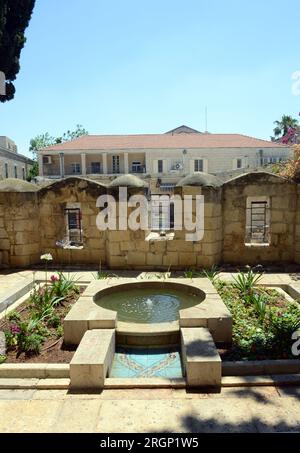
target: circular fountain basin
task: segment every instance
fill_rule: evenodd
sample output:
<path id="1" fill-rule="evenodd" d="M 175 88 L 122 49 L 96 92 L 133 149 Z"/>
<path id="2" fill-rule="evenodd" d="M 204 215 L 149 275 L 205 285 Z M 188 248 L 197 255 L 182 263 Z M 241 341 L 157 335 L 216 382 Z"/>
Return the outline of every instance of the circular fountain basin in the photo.
<path id="1" fill-rule="evenodd" d="M 151 324 L 171 323 L 178 320 L 179 316 L 179 310 L 191 307 L 200 304 L 205 298 L 205 293 L 201 290 L 187 285 L 168 282 L 162 282 L 153 281 L 124 284 L 118 285 L 108 288 L 102 290 L 94 296 L 94 302 L 103 308 L 115 311 L 117 312 L 118 322 L 125 323 Z"/>

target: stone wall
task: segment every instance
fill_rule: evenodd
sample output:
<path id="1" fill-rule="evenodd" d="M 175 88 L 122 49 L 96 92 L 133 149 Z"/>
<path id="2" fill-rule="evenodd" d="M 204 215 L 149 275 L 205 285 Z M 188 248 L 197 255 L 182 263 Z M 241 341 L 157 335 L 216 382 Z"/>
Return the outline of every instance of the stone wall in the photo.
<path id="1" fill-rule="evenodd" d="M 37 193 L 31 192 L 17 192 L 13 193 L 7 192 L 0 192 L 0 265 L 3 267 L 24 267 L 39 261 L 40 241 L 39 215 Z"/>
<path id="2" fill-rule="evenodd" d="M 273 175 L 259 172 L 240 176 L 217 187 L 185 186 L 175 188 L 175 195 L 190 195 L 195 199 L 197 195 L 204 195 L 204 235 L 201 240 L 185 241 L 186 230 L 170 232 L 163 236 L 150 231 L 112 230 L 100 231 L 96 225 L 96 219 L 99 212 L 96 202 L 99 195 L 108 194 L 116 195 L 118 188 L 112 189 L 98 183 L 80 178 L 70 178 L 54 183 L 35 192 L 0 192 L 0 267 L 24 267 L 40 262 L 41 253 L 51 253 L 56 263 L 61 264 L 102 266 L 114 269 L 146 269 L 151 270 L 200 268 L 222 263 L 239 264 L 250 264 L 292 262 L 300 263 L 300 186 Z M 247 197 L 268 197 L 270 201 L 270 244 L 250 245 L 245 243 L 246 229 L 246 213 Z M 79 248 L 63 249 L 56 244 L 66 236 L 66 224 L 64 210 L 68 203 L 80 203 L 82 215 L 83 246 Z M 144 188 L 129 188 L 129 195 L 143 193 Z M 127 218 L 130 214 L 134 208 L 128 208 Z M 193 221 L 196 213 L 194 205 L 192 216 Z"/>
<path id="3" fill-rule="evenodd" d="M 262 173 L 250 173 L 234 179 L 228 182 L 223 185 L 222 209 L 223 215 L 223 246 L 222 261 L 226 263 L 239 264 L 259 264 L 265 262 L 290 262 L 294 261 L 295 241 L 294 233 L 295 229 L 295 222 L 297 210 L 297 186 L 279 177 L 278 176 Z M 247 197 L 260 197 L 268 197 L 270 201 L 270 239 L 268 247 L 264 244 L 252 245 L 245 245 L 246 229 L 246 209 Z"/>
<path id="4" fill-rule="evenodd" d="M 65 181 L 60 181 L 40 190 L 39 195 L 40 231 L 40 244 L 42 253 L 48 252 L 52 254 L 54 260 L 60 263 L 69 264 L 106 264 L 106 238 L 105 233 L 98 230 L 96 226 L 96 218 L 99 210 L 96 206 L 97 197 L 107 192 L 105 187 L 97 183 L 78 178 L 68 178 L 67 182 Z M 64 215 L 64 211 L 67 203 L 80 203 L 82 215 L 83 247 L 79 248 L 64 249 L 56 245 L 57 241 L 63 240 L 66 235 L 66 225 Z"/>

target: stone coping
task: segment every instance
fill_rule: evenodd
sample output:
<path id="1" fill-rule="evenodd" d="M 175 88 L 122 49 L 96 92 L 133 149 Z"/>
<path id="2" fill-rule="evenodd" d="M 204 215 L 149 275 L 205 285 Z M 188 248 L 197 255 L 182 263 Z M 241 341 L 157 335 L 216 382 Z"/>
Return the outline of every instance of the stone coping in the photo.
<path id="1" fill-rule="evenodd" d="M 106 378 L 104 386 L 105 389 L 118 389 L 122 388 L 126 389 L 141 388 L 186 388 L 186 380 L 183 378 L 162 378 L 154 377 L 152 378 Z"/>
<path id="2" fill-rule="evenodd" d="M 9 306 L 13 304 L 32 289 L 34 285 L 33 281 L 28 279 L 24 279 L 24 281 L 17 283 L 16 284 L 13 288 L 7 290 L 6 294 L 4 296 L 0 297 L 0 313 L 6 310 Z"/>
<path id="3" fill-rule="evenodd" d="M 96 389 L 70 389 L 70 379 L 66 378 L 44 378 L 40 379 L 36 378 L 0 378 L 0 390 L 7 390 L 9 389 L 14 390 L 67 390 L 69 394 L 100 394 L 102 390 Z M 218 388 L 218 392 L 222 391 L 222 388 L 235 387 L 245 388 L 249 387 L 268 386 L 270 387 L 299 386 L 300 382 L 300 374 L 277 374 L 273 375 L 239 376 L 232 376 L 222 377 L 221 384 L 221 388 Z M 144 389 L 179 388 L 187 388 L 185 379 L 149 378 L 128 379 L 106 378 L 103 390 L 133 389 L 144 388 Z M 209 387 L 202 387 L 200 393 L 206 393 L 215 392 L 215 388 Z M 189 390 L 192 392 L 198 391 L 198 387 Z"/>
<path id="4" fill-rule="evenodd" d="M 222 361 L 222 376 L 251 376 L 262 375 L 277 374 L 275 375 L 284 374 L 300 374 L 300 359 L 273 359 L 275 360 L 239 361 L 232 361 L 234 362 L 226 361 Z"/>
<path id="5" fill-rule="evenodd" d="M 148 336 L 153 334 L 158 335 L 166 335 L 174 333 L 179 333 L 179 321 L 168 322 L 148 324 L 142 323 L 130 323 L 118 321 L 116 330 L 118 334 L 127 335 Z"/>
<path id="6" fill-rule="evenodd" d="M 294 359 L 273 359 L 275 360 L 239 361 L 222 361 L 222 377 L 233 376 L 253 376 L 270 375 L 274 374 L 279 375 L 287 375 L 300 374 L 300 360 Z M 51 378 L 56 379 L 69 377 L 70 364 L 66 364 L 24 363 L 4 363 L 0 365 L 0 378 L 7 378 L 11 379 L 16 378 L 33 378 L 42 379 Z M 121 382 L 126 381 L 123 378 Z M 116 379 L 114 378 L 106 378 L 109 379 Z"/>
<path id="7" fill-rule="evenodd" d="M 69 378 L 70 374 L 70 368 L 69 364 L 58 364 L 36 363 L 4 363 L 0 365 L 0 378 L 36 378 L 40 379 L 53 378 L 57 379 L 62 378 Z"/>

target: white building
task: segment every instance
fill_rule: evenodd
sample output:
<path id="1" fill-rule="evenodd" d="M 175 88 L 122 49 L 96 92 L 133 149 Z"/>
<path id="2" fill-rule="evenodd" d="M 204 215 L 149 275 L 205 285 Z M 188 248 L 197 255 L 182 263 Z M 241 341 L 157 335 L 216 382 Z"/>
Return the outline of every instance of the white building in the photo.
<path id="1" fill-rule="evenodd" d="M 5 136 L 0 136 L 0 179 L 11 178 L 16 178 L 25 180 L 27 178 L 29 170 L 33 166 L 33 161 L 25 156 L 18 153 L 16 144 L 9 138 Z"/>
<path id="2" fill-rule="evenodd" d="M 203 172 L 219 175 L 237 171 L 259 168 L 269 163 L 275 163 L 290 158 L 292 153 L 288 146 L 239 134 L 218 134 L 202 133 L 186 126 L 182 126 L 163 134 L 131 135 L 86 135 L 72 141 L 51 146 L 39 151 L 39 166 L 40 176 L 47 178 L 61 178 L 73 175 L 82 175 L 103 180 L 110 179 L 121 174 L 133 173 L 148 179 L 152 192 L 168 191 L 184 176 L 192 173 Z"/>

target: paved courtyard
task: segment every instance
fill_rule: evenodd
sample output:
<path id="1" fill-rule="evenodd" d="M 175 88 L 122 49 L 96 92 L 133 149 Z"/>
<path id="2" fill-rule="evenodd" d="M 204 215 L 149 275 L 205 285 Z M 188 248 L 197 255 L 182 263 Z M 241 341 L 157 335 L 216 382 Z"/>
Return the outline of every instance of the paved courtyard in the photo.
<path id="1" fill-rule="evenodd" d="M 150 389 L 104 390 L 101 394 L 91 395 L 69 394 L 63 390 L 0 390 L 0 432 L 4 433 L 23 432 L 97 432 L 101 433 L 118 432 L 162 432 L 196 432 L 300 432 L 300 388 L 290 387 L 281 388 L 271 387 L 253 387 L 251 388 L 224 388 L 220 394 L 187 393 L 184 389 Z"/>
<path id="2" fill-rule="evenodd" d="M 209 394 L 194 392 L 188 392 L 184 389 L 141 389 L 105 390 L 99 394 L 71 394 L 66 390 L 42 390 L 0 389 L 0 433 L 24 432 L 97 432 L 101 433 L 118 432 L 194 432 L 300 432 L 300 387 L 271 387 L 242 387 L 223 388 L 221 393 Z M 33 271 L 28 270 L 19 272 L 0 275 L 0 296 L 20 281 L 33 278 Z M 265 274 L 264 279 L 267 284 L 287 284 L 293 282 L 290 275 L 283 274 Z M 94 279 L 93 272 L 76 271 L 71 273 L 80 281 L 86 283 Z M 35 279 L 44 279 L 44 272 L 40 271 L 35 273 Z M 224 279 L 231 279 L 231 273 L 223 273 L 219 276 Z M 120 276 L 132 276 L 132 272 L 121 272 Z M 298 282 L 292 283 L 298 286 Z"/>

